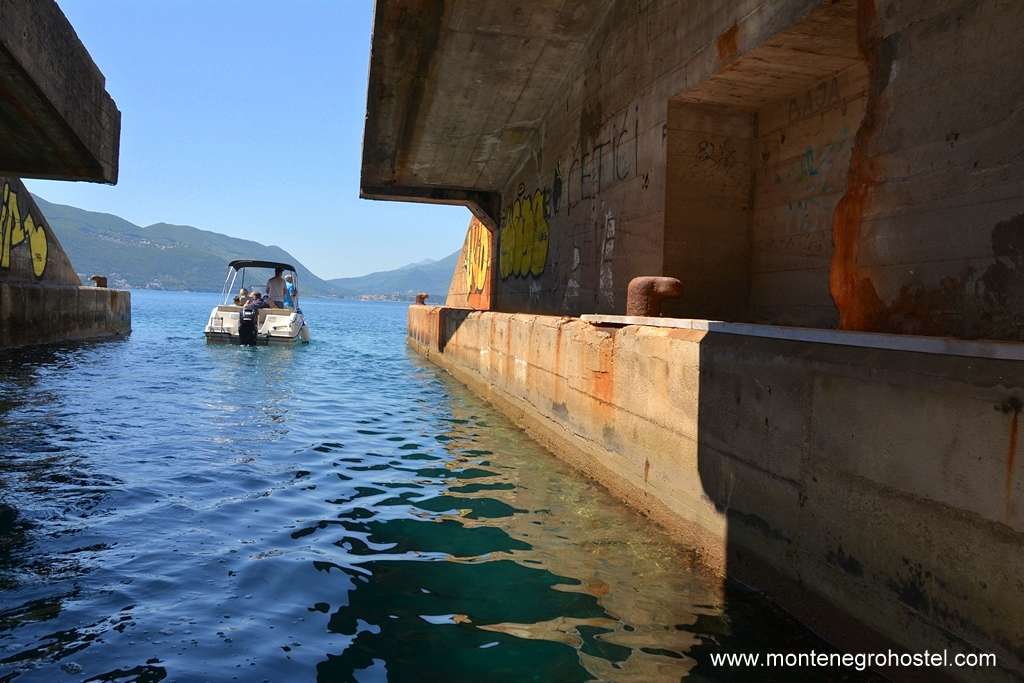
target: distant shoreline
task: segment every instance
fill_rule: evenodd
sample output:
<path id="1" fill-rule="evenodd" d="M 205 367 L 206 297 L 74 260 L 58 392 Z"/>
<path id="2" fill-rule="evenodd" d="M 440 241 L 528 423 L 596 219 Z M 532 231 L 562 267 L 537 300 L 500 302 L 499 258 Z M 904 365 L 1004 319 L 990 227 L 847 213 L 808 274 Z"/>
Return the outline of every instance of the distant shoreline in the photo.
<path id="1" fill-rule="evenodd" d="M 307 300 L 344 301 L 367 303 L 413 303 L 416 297 L 411 295 L 406 298 L 395 298 L 387 297 L 375 298 L 377 295 L 357 296 L 315 295 L 306 295 L 301 298 Z M 205 294 L 220 295 L 221 291 L 213 290 L 160 289 L 155 288 L 137 287 L 118 288 L 113 286 L 112 289 L 126 289 L 132 292 L 162 293 Z M 436 295 L 430 294 L 428 300 L 434 299 Z M 443 297 L 435 300 L 442 300 Z"/>

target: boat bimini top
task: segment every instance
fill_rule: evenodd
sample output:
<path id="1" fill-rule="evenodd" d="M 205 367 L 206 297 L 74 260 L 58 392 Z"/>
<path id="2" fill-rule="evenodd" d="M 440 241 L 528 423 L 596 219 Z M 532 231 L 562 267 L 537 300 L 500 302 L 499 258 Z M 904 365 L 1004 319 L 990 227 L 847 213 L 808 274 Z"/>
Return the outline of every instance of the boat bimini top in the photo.
<path id="1" fill-rule="evenodd" d="M 245 287 L 245 269 L 249 268 L 270 269 L 279 269 L 291 272 L 296 288 L 298 287 L 298 274 L 294 266 L 288 263 L 265 260 L 238 259 L 229 262 L 227 274 L 222 293 L 222 303 L 226 305 L 232 298 L 232 294 L 238 273 L 242 273 L 241 287 Z"/>

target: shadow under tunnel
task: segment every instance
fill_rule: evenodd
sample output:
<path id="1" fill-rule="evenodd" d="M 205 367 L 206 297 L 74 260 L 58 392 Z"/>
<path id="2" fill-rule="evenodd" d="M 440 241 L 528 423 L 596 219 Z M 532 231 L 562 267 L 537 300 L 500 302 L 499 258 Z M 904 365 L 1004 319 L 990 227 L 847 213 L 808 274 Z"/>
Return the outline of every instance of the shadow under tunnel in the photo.
<path id="1" fill-rule="evenodd" d="M 1019 388 L 1019 372 L 1011 362 L 710 333 L 699 342 L 698 469 L 704 493 L 728 522 L 725 546 L 727 579 L 759 590 L 844 652 L 857 653 L 998 652 L 998 667 L 971 670 L 971 680 L 1013 680 L 1018 674 L 1023 634 L 1015 632 L 1014 577 L 1004 560 L 1021 552 L 1021 534 L 1011 531 L 1012 519 L 999 520 L 1003 501 L 970 495 L 970 491 L 1000 489 L 1005 458 L 1006 416 L 1000 409 Z M 890 679 L 916 681 L 954 679 L 954 668 L 874 667 Z M 743 591 L 730 582 L 726 591 Z"/>

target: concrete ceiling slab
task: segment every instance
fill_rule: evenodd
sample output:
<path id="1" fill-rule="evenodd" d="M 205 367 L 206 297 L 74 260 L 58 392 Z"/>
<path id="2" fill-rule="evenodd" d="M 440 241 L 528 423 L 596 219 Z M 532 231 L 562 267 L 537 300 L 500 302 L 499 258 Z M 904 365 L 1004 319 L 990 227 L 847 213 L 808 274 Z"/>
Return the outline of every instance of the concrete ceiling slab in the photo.
<path id="1" fill-rule="evenodd" d="M 725 105 L 743 109 L 756 110 L 773 101 L 788 97 L 805 90 L 827 76 L 836 74 L 863 61 L 857 41 L 857 8 L 855 0 L 838 0 L 822 4 L 801 21 L 728 63 L 717 73 L 697 86 L 674 96 L 675 101 Z"/>
<path id="2" fill-rule="evenodd" d="M 118 172 L 120 113 L 105 87 L 105 79 L 54 0 L 0 0 L 0 159 L 0 175 L 116 183 Z"/>
<path id="3" fill-rule="evenodd" d="M 363 147 L 361 190 L 363 197 L 423 201 L 425 196 L 449 203 L 495 202 L 488 198 L 510 177 L 522 152 L 530 145 L 568 70 L 579 61 L 587 41 L 611 5 L 611 0 L 523 0 L 513 3 L 502 0 L 378 0 L 375 13 Z"/>

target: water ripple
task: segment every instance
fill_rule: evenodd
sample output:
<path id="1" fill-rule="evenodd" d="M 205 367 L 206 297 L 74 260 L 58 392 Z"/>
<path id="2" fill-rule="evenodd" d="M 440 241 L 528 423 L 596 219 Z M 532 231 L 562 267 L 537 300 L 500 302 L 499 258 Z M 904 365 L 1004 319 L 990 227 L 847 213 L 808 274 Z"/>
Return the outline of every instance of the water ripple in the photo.
<path id="1" fill-rule="evenodd" d="M 724 588 L 653 527 L 533 444 L 482 402 L 404 349 L 404 306 L 308 301 L 315 341 L 307 347 L 258 349 L 204 345 L 199 329 L 212 301 L 208 295 L 136 292 L 133 336 L 124 341 L 8 353 L 0 362 L 0 681 L 388 680 L 677 680 L 689 674 L 704 680 L 737 680 L 707 663 L 712 648 L 778 650 L 823 647 L 797 625 L 748 594 Z"/>

